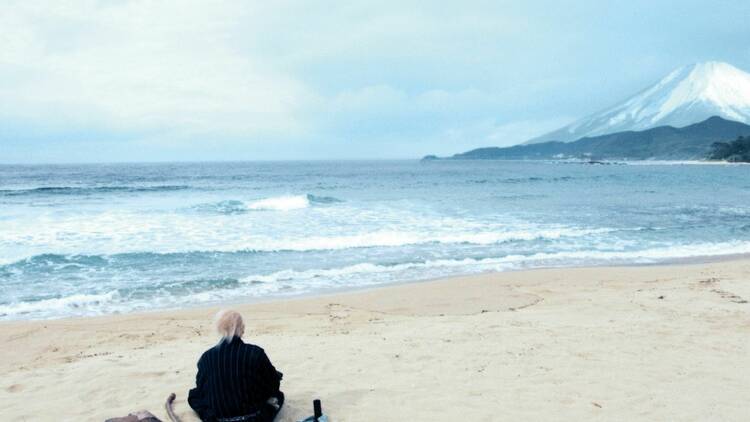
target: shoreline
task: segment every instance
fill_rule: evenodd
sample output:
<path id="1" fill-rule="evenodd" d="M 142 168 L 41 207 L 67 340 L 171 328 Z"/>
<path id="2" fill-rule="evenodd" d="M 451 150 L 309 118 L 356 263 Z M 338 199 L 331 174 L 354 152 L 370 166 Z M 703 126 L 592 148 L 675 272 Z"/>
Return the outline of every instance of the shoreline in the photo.
<path id="1" fill-rule="evenodd" d="M 750 281 L 750 257 L 710 262 L 520 270 L 375 286 L 329 294 L 230 305 L 245 316 L 248 340 L 264 347 L 278 369 L 286 374 L 282 386 L 289 400 L 278 421 L 294 421 L 310 413 L 310 401 L 318 396 L 334 421 L 399 420 L 561 420 L 603 418 L 607 420 L 743 420 L 748 409 L 744 396 L 750 389 L 750 380 L 735 368 L 750 367 Z M 5 351 L 1 369 L 0 402 L 10 420 L 102 420 L 145 408 L 166 421 L 162 403 L 169 393 L 177 392 L 175 409 L 185 422 L 197 420 L 184 399 L 194 380 L 197 357 L 217 340 L 209 324 L 218 305 L 183 309 L 50 320 L 17 320 L 0 322 L 0 335 Z"/>
<path id="2" fill-rule="evenodd" d="M 94 315 L 75 315 L 42 319 L 25 319 L 21 318 L 0 320 L 0 325 L 19 322 L 75 320 L 90 319 L 135 315 L 147 315 L 157 313 L 170 313 L 184 311 L 206 309 L 217 309 L 223 307 L 238 307 L 287 301 L 322 298 L 350 293 L 364 292 L 403 285 L 420 284 L 460 278 L 467 278 L 500 274 L 537 271 L 544 270 L 566 270 L 604 268 L 657 267 L 667 266 L 695 265 L 750 260 L 750 253 L 734 253 L 736 254 L 708 255 L 664 259 L 656 262 L 640 262 L 593 265 L 547 266 L 511 269 L 502 271 L 491 271 L 456 274 L 423 279 L 390 281 L 378 284 L 344 286 L 316 291 L 303 292 L 286 295 L 272 295 L 268 297 L 244 297 L 218 302 L 187 304 L 183 307 L 175 308 L 170 307 L 154 309 L 149 311 L 139 310 L 123 313 L 109 313 Z"/>

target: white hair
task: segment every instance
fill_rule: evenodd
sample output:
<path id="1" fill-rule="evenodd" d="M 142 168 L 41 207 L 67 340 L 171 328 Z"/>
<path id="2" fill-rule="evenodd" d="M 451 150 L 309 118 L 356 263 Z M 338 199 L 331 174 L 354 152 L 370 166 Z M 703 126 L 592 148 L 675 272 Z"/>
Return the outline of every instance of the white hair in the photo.
<path id="1" fill-rule="evenodd" d="M 231 342 L 234 337 L 243 337 L 245 326 L 242 317 L 237 311 L 231 310 L 220 310 L 216 315 L 214 319 L 216 329 L 222 337 L 222 341 Z"/>

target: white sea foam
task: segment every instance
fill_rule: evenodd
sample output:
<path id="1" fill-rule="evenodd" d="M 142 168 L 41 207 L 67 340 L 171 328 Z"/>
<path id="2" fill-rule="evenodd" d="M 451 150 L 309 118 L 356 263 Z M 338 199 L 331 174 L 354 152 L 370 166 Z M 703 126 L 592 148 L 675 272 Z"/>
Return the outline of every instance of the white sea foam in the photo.
<path id="1" fill-rule="evenodd" d="M 462 244 L 489 245 L 517 241 L 542 240 L 552 240 L 567 237 L 579 237 L 606 233 L 614 230 L 609 228 L 594 229 L 572 228 L 557 228 L 543 229 L 531 227 L 527 230 L 518 230 L 475 232 L 443 232 L 382 230 L 352 235 L 330 236 L 312 236 L 295 239 L 276 239 L 270 238 L 258 243 L 263 245 L 258 250 L 270 250 L 274 251 L 283 250 L 301 251 L 332 250 L 372 247 L 393 247 L 431 243 L 446 244 Z"/>
<path id="2" fill-rule="evenodd" d="M 283 211 L 297 210 L 306 208 L 310 206 L 310 201 L 306 195 L 286 195 L 284 196 L 272 197 L 249 202 L 246 203 L 247 208 L 251 210 L 260 210 Z"/>
<path id="3" fill-rule="evenodd" d="M 33 314 L 37 316 L 76 314 L 86 314 L 92 312 L 92 308 L 97 307 L 108 310 L 107 305 L 117 300 L 118 294 L 115 290 L 104 294 L 76 294 L 59 298 L 47 299 L 35 301 L 10 303 L 11 304 L 0 305 L 0 317 L 11 318 L 18 317 L 28 314 Z"/>
<path id="4" fill-rule="evenodd" d="M 337 284 L 338 280 L 346 279 L 354 275 L 367 276 L 385 273 L 401 273 L 406 271 L 445 268 L 461 269 L 460 272 L 493 271 L 502 271 L 514 269 L 544 267 L 549 266 L 560 267 L 583 265 L 623 264 L 630 263 L 655 263 L 684 258 L 709 257 L 750 253 L 750 242 L 735 242 L 703 243 L 662 247 L 631 251 L 603 251 L 589 250 L 521 255 L 516 254 L 499 257 L 427 260 L 420 262 L 411 262 L 386 265 L 366 262 L 335 268 L 313 269 L 298 271 L 288 269 L 265 275 L 250 275 L 239 280 L 244 283 L 299 283 L 299 288 L 313 287 L 308 281 L 318 280 L 317 286 Z M 419 274 L 426 274 L 421 270 Z"/>
<path id="5" fill-rule="evenodd" d="M 541 253 L 527 255 L 515 254 L 497 257 L 452 259 L 438 259 L 390 264 L 363 262 L 339 267 L 298 270 L 287 269 L 266 274 L 255 274 L 242 277 L 238 286 L 171 295 L 161 291 L 155 291 L 153 296 L 136 299 L 122 297 L 115 291 L 102 294 L 76 294 L 59 298 L 0 305 L 0 319 L 35 318 L 52 318 L 74 315 L 88 315 L 185 306 L 189 304 L 210 304 L 246 298 L 290 295 L 324 291 L 335 288 L 375 285 L 389 282 L 422 280 L 450 275 L 549 267 L 565 267 L 589 265 L 606 265 L 656 263 L 682 258 L 705 257 L 750 253 L 750 242 L 735 242 L 700 243 L 649 248 L 644 250 L 621 251 L 605 250 L 588 250 Z"/>
<path id="6" fill-rule="evenodd" d="M 313 165 L 241 166 L 149 167 L 144 169 L 95 167 L 68 169 L 0 169 L 7 186 L 23 189 L 46 183 L 62 186 L 85 186 L 84 190 L 5 192 L 0 199 L 0 319 L 31 319 L 170 308 L 327 291 L 488 271 L 502 271 L 531 268 L 663 262 L 683 258 L 750 253 L 750 208 L 741 200 L 748 184 L 737 167 L 649 168 L 654 162 L 626 163 L 648 165 L 635 170 L 618 166 L 594 168 L 523 162 L 485 163 L 446 163 L 437 167 L 406 163 Z M 160 185 L 157 191 L 140 189 L 141 184 Z"/>
<path id="7" fill-rule="evenodd" d="M 489 245 L 515 241 L 550 240 L 601 235 L 611 232 L 613 228 L 593 228 L 546 224 L 534 224 L 505 217 L 502 222 L 486 222 L 456 218 L 437 218 L 399 210 L 367 210 L 339 204 L 333 207 L 321 206 L 303 214 L 278 212 L 268 215 L 259 213 L 223 215 L 197 215 L 190 213 L 154 213 L 146 214 L 112 211 L 89 215 L 83 213 L 75 215 L 22 219 L 6 222 L 0 221 L 0 249 L 1 265 L 44 254 L 81 255 L 110 255 L 128 253 L 184 253 L 197 251 L 218 252 L 257 251 L 312 251 L 375 247 L 393 247 L 431 243 Z M 253 203 L 257 210 L 267 207 L 289 210 L 309 203 L 307 196 L 270 198 Z"/>

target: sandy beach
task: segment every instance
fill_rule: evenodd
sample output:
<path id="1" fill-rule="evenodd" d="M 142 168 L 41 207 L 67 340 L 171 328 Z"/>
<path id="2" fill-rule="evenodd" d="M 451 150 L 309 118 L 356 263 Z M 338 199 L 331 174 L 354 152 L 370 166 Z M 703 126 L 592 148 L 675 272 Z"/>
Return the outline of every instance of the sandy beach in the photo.
<path id="1" fill-rule="evenodd" d="M 310 413 L 312 398 L 322 398 L 324 409 L 334 421 L 661 420 L 700 421 L 743 421 L 750 412 L 750 280 L 750 259 L 681 265 L 534 270 L 462 277 L 325 296 L 234 306 L 244 314 L 248 328 L 246 340 L 261 345 L 285 376 L 282 385 L 288 399 L 279 421 L 294 421 Z M 198 420 L 184 399 L 193 384 L 197 357 L 218 339 L 209 325 L 217 307 L 174 311 L 61 320 L 0 323 L 2 347 L 0 405 L 5 421 L 96 421 L 147 408 L 165 421 L 164 400 L 171 391 L 177 394 L 175 409 L 184 421 Z"/>

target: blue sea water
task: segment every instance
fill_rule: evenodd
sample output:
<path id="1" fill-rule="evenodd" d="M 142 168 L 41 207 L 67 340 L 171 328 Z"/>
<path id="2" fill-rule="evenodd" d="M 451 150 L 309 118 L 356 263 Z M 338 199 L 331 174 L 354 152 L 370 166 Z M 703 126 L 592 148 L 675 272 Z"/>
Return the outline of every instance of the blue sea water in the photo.
<path id="1" fill-rule="evenodd" d="M 663 262 L 683 258 L 750 253 L 750 165 L 588 165 L 577 163 L 488 161 L 375 161 L 371 162 L 293 162 L 0 166 L 0 319 L 31 319 L 116 313 L 285 296 L 460 274 L 542 267 Z"/>

